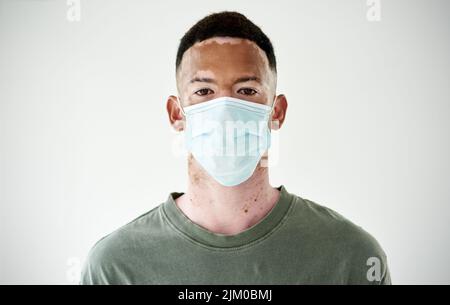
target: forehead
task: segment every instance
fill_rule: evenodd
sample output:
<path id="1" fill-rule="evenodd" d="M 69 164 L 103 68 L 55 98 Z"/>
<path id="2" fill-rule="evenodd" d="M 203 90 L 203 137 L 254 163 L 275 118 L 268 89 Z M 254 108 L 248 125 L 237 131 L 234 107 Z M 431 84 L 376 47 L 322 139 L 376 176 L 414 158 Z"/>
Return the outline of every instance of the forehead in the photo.
<path id="1" fill-rule="evenodd" d="M 181 79 L 191 78 L 201 73 L 206 73 L 217 78 L 225 78 L 234 76 L 237 74 L 252 74 L 258 77 L 263 78 L 268 77 L 267 74 L 271 72 L 266 54 L 253 42 L 245 39 L 226 37 L 214 37 L 195 44 L 184 53 L 179 69 L 178 77 Z"/>

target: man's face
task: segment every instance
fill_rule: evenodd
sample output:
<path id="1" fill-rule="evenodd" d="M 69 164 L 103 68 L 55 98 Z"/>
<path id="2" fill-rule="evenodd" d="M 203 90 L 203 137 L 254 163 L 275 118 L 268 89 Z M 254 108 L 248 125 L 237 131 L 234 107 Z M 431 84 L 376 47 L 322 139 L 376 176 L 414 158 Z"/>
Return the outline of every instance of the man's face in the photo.
<path id="1" fill-rule="evenodd" d="M 170 122 L 173 128 L 178 131 L 184 130 L 185 124 L 185 119 L 179 104 L 184 107 L 208 101 L 217 98 L 226 96 L 271 106 L 275 99 L 276 85 L 276 73 L 270 68 L 266 54 L 255 43 L 244 39 L 224 37 L 216 37 L 197 43 L 187 50 L 184 54 L 176 75 L 177 81 L 178 97 L 173 95 L 169 96 L 166 106 Z M 269 123 L 271 129 L 279 129 L 284 121 L 287 108 L 287 100 L 283 94 L 276 96 L 276 101 L 272 111 Z M 189 155 L 189 172 L 192 180 L 197 182 L 208 176 L 194 160 L 191 153 Z"/>
<path id="2" fill-rule="evenodd" d="M 195 44 L 184 53 L 183 58 L 177 72 L 177 85 L 180 101 L 183 107 L 203 102 L 220 97 L 228 96 L 263 104 L 271 105 L 275 97 L 276 81 L 276 74 L 269 66 L 267 55 L 254 43 L 246 39 L 223 37 L 216 37 Z"/>

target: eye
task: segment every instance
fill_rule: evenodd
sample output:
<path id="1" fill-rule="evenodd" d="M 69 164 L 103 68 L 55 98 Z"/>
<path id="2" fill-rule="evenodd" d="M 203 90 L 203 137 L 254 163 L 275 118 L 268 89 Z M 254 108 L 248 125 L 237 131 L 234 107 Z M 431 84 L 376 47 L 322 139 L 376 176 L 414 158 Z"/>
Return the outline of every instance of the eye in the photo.
<path id="1" fill-rule="evenodd" d="M 238 90 L 238 93 L 250 96 L 254 95 L 258 92 L 257 91 L 251 88 L 242 88 Z"/>
<path id="2" fill-rule="evenodd" d="M 202 88 L 204 89 L 201 89 L 195 92 L 195 94 L 200 96 L 204 96 L 208 94 L 213 93 L 213 91 L 212 90 L 207 88 Z"/>

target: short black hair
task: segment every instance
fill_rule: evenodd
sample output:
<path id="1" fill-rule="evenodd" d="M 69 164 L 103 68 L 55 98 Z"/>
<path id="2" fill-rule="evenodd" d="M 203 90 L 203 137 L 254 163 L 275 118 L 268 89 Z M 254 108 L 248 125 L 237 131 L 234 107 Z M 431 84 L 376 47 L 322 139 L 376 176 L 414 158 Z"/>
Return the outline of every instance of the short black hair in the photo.
<path id="1" fill-rule="evenodd" d="M 269 65 L 272 70 L 276 72 L 276 58 L 274 52 L 273 46 L 270 40 L 261 29 L 241 13 L 229 11 L 222 11 L 224 12 L 214 13 L 209 15 L 200 20 L 188 30 L 182 38 L 179 45 L 176 58 L 176 70 L 178 70 L 184 53 L 196 43 L 215 37 L 229 37 L 246 39 L 251 41 L 258 45 L 265 53 L 268 59 Z"/>

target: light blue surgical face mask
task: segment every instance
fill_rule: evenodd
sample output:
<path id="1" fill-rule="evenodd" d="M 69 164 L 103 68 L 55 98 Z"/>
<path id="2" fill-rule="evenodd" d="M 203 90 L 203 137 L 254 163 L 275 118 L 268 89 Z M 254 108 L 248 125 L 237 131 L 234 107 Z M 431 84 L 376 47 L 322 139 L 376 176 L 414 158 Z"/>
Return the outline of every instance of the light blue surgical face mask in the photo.
<path id="1" fill-rule="evenodd" d="M 230 97 L 221 97 L 209 101 L 182 108 L 186 119 L 185 138 L 186 148 L 209 175 L 224 186 L 234 186 L 240 184 L 250 178 L 262 156 L 269 149 L 271 142 L 269 122 L 273 106 L 265 105 Z"/>

